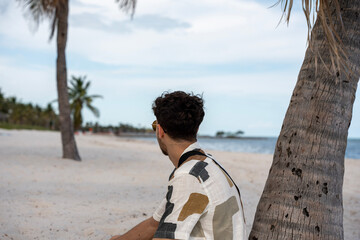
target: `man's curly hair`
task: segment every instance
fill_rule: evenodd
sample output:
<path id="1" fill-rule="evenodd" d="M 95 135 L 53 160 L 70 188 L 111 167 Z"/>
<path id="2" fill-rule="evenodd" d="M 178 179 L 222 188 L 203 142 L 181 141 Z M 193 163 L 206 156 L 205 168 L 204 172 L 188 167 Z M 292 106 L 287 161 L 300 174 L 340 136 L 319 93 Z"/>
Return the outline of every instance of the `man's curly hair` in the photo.
<path id="1" fill-rule="evenodd" d="M 197 131 L 202 121 L 205 114 L 203 107 L 204 103 L 201 95 L 188 94 L 182 91 L 176 91 L 171 93 L 165 92 L 159 97 L 155 100 L 152 106 L 153 111 L 156 117 L 158 122 L 169 136 L 175 139 L 182 139 L 190 141 L 196 140 Z"/>

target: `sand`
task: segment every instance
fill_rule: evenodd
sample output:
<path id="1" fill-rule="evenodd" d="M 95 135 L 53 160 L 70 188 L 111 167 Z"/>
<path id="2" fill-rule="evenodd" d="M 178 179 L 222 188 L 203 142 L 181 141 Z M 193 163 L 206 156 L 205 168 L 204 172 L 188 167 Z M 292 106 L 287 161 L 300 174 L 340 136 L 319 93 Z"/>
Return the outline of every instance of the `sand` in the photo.
<path id="1" fill-rule="evenodd" d="M 166 193 L 167 178 L 174 167 L 165 155 L 163 156 L 155 143 L 107 136 L 79 135 L 76 139 L 83 162 L 61 159 L 60 133 L 56 132 L 40 131 L 11 131 L 0 129 L 0 239 L 108 239 L 113 235 L 123 233 L 139 222 L 151 216 L 153 212 Z M 272 159 L 272 155 L 208 151 L 222 163 L 240 187 L 244 202 L 248 233 L 251 226 L 258 201 L 262 192 Z M 344 183 L 344 224 L 346 240 L 360 240 L 360 160 L 346 159 L 346 167 Z"/>

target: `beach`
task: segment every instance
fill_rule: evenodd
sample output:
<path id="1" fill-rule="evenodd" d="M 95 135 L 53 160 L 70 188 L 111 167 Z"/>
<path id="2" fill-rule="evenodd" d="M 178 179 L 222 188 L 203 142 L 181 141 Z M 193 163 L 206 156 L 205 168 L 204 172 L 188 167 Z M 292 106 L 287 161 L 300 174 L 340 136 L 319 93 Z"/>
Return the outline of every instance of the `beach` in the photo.
<path id="1" fill-rule="evenodd" d="M 166 195 L 168 177 L 174 167 L 167 157 L 162 154 L 156 143 L 134 139 L 126 139 L 113 136 L 77 135 L 76 140 L 82 158 L 81 162 L 61 158 L 60 132 L 21 130 L 0 130 L 0 239 L 108 239 L 113 235 L 123 233 L 139 222 L 151 216 L 158 205 Z M 272 155 L 214 151 L 209 151 L 228 171 L 240 188 L 245 209 L 248 234 L 252 225 L 254 214 L 266 180 L 272 159 Z M 343 194 L 344 204 L 344 227 L 346 240 L 360 240 L 360 160 L 346 159 Z"/>

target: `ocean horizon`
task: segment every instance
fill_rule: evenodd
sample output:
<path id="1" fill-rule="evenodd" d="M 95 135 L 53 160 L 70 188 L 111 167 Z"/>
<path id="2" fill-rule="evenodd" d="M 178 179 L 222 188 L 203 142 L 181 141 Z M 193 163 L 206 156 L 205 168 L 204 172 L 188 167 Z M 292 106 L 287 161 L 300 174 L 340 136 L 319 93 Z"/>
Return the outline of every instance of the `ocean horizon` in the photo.
<path id="1" fill-rule="evenodd" d="M 255 137 L 233 138 L 219 138 L 201 137 L 201 135 L 198 139 L 199 144 L 205 149 L 209 150 L 213 150 L 235 152 L 253 153 L 266 154 L 272 154 L 274 153 L 277 137 Z M 345 158 L 360 159 L 360 139 L 354 138 L 349 138 L 347 144 L 347 150 L 346 148 Z M 156 137 L 133 137 L 140 140 L 151 141 L 156 142 Z"/>

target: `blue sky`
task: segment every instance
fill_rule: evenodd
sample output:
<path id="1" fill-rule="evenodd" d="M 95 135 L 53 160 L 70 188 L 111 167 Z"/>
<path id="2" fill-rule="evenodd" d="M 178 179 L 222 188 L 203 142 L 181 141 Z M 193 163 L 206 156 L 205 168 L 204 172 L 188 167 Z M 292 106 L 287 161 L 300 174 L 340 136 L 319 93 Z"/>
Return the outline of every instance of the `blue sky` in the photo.
<path id="1" fill-rule="evenodd" d="M 290 25 L 278 24 L 282 13 L 280 7 L 268 8 L 272 3 L 267 1 L 217 0 L 179 1 L 165 0 L 139 1 L 133 21 L 118 9 L 115 1 L 79 0 L 71 0 L 70 5 L 69 32 L 67 51 L 68 75 L 86 75 L 92 83 L 90 93 L 103 95 L 104 99 L 97 99 L 94 103 L 102 113 L 98 120 L 88 112 L 84 112 L 86 121 L 97 121 L 103 124 L 131 123 L 137 126 L 149 126 L 154 118 L 151 108 L 152 101 L 164 91 L 180 90 L 202 94 L 205 100 L 206 114 L 199 133 L 213 135 L 217 130 L 232 131 L 243 130 L 247 136 L 278 136 L 306 49 L 306 24 L 299 6 L 295 6 Z M 0 87 L 7 96 L 14 95 L 26 102 L 30 101 L 44 106 L 56 97 L 55 67 L 56 55 L 55 40 L 49 42 L 49 23 L 45 20 L 36 31 L 34 26 L 25 15 L 16 1 L 0 0 Z M 349 137 L 360 137 L 360 108 L 358 98 L 354 106 L 353 120 L 349 132 Z"/>

